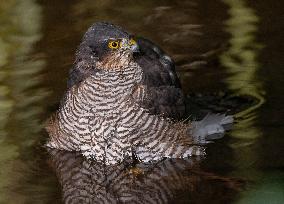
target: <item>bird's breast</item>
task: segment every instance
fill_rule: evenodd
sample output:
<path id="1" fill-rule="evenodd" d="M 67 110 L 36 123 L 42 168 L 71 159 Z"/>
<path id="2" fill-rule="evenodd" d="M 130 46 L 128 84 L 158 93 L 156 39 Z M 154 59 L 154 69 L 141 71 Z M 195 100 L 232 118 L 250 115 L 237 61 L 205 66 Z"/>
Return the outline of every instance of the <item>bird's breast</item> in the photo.
<path id="1" fill-rule="evenodd" d="M 89 77 L 78 86 L 71 89 L 68 94 L 69 105 L 74 107 L 78 110 L 81 109 L 81 113 L 84 114 L 92 112 L 98 115 L 103 116 L 112 115 L 112 118 L 119 113 L 121 109 L 124 109 L 131 98 L 137 87 L 137 84 L 141 83 L 142 77 L 142 71 L 136 66 L 131 66 L 124 70 L 120 72 L 114 71 L 105 71 L 99 72 Z"/>

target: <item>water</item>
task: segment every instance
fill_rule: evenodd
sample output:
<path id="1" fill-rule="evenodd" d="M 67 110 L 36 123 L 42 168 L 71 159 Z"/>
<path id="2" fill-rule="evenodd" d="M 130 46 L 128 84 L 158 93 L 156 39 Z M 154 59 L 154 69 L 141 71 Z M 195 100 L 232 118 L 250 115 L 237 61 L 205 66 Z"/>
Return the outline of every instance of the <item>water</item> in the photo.
<path id="1" fill-rule="evenodd" d="M 70 159 L 69 156 L 52 157 L 41 147 L 47 137 L 41 125 L 54 109 L 65 89 L 67 73 L 73 62 L 75 49 L 86 29 L 93 23 L 100 20 L 109 21 L 120 25 L 135 33 L 148 38 L 160 45 L 176 62 L 185 92 L 189 94 L 198 93 L 202 98 L 190 98 L 195 105 L 218 110 L 232 109 L 231 112 L 236 113 L 237 123 L 232 131 L 223 139 L 214 144 L 209 145 L 207 157 L 200 160 L 181 164 L 177 161 L 173 163 L 174 172 L 157 168 L 154 174 L 150 167 L 143 167 L 142 172 L 127 168 L 124 172 L 135 172 L 124 178 L 127 182 L 136 173 L 141 181 L 148 181 L 145 172 L 156 175 L 158 179 L 155 183 L 164 182 L 160 187 L 167 185 L 174 198 L 171 203 L 284 203 L 284 160 L 282 155 L 284 150 L 283 99 L 284 69 L 283 48 L 284 24 L 283 9 L 284 3 L 276 0 L 251 2 L 246 0 L 193 1 L 132 1 L 128 0 L 118 1 L 109 0 L 99 1 L 84 0 L 80 1 L 12 0 L 0 2 L 0 149 L 0 203 L 60 203 L 64 193 L 61 189 L 62 173 L 56 164 L 63 164 Z M 93 179 L 91 187 L 82 185 L 85 189 L 92 190 L 98 185 Z M 146 190 L 154 187 L 141 185 L 138 189 L 147 194 Z M 100 171 L 91 169 L 92 176 Z M 112 172 L 116 172 L 118 168 L 114 168 Z M 177 183 L 174 187 L 170 183 Z"/>

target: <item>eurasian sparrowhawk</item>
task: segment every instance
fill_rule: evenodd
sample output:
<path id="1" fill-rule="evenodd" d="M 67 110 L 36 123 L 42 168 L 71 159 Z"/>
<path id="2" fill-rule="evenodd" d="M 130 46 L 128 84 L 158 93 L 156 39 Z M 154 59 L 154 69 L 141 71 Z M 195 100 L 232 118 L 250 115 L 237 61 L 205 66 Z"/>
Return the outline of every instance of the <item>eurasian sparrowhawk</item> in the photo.
<path id="1" fill-rule="evenodd" d="M 108 164 L 113 164 L 128 158 L 135 158 L 143 162 L 155 161 L 166 157 L 171 158 L 181 158 L 204 154 L 204 145 L 208 139 L 214 139 L 224 133 L 224 125 L 232 122 L 232 116 L 216 115 L 210 115 L 201 121 L 188 123 L 180 122 L 177 119 L 183 116 L 185 111 L 184 96 L 182 92 L 173 61 L 158 47 L 153 43 L 143 38 L 137 38 L 125 31 L 120 27 L 107 23 L 97 23 L 89 28 L 77 50 L 75 63 L 70 72 L 67 90 L 61 102 L 59 110 L 51 118 L 47 126 L 50 139 L 47 145 L 48 147 L 81 152 L 86 156 Z"/>

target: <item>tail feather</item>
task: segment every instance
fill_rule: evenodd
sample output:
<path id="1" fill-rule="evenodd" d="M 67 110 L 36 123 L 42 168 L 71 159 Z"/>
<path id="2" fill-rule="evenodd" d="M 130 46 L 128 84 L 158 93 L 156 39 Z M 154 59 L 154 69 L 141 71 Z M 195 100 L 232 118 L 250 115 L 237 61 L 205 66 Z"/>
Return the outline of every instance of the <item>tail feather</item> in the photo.
<path id="1" fill-rule="evenodd" d="M 218 139 L 223 137 L 226 130 L 228 130 L 232 128 L 233 120 L 234 122 L 233 116 L 229 115 L 229 116 L 224 115 L 226 114 L 208 114 L 200 121 L 198 121 L 192 122 L 192 126 L 191 133 L 193 137 L 195 142 L 198 144 L 202 144 L 210 142 L 210 140 Z"/>

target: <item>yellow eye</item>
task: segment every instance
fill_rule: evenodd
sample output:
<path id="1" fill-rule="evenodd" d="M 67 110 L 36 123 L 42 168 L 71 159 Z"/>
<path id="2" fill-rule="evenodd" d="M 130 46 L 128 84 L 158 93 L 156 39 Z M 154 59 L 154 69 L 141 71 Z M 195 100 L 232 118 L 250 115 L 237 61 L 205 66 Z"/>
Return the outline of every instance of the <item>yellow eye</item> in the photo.
<path id="1" fill-rule="evenodd" d="M 136 41 L 135 40 L 131 38 L 129 41 L 129 45 L 135 45 L 136 43 Z"/>
<path id="2" fill-rule="evenodd" d="M 112 49 L 117 49 L 121 46 L 120 45 L 119 41 L 111 41 L 108 43 L 108 47 Z"/>

